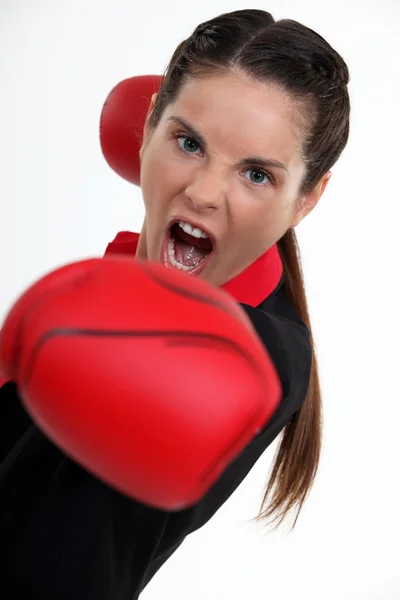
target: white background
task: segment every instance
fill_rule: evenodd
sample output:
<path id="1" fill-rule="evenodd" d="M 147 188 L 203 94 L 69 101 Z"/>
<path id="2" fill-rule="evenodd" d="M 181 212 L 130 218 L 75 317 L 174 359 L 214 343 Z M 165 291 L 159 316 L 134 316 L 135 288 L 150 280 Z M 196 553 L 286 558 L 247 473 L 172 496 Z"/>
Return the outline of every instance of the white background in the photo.
<path id="1" fill-rule="evenodd" d="M 239 600 L 389 600 L 400 598 L 399 439 L 399 337 L 398 312 L 399 124 L 399 45 L 400 5 L 397 0 L 339 0 L 328 4 L 319 0 L 274 0 L 251 3 L 251 7 L 268 9 L 276 18 L 294 18 L 318 31 L 345 57 L 351 71 L 352 137 L 319 206 L 297 229 L 301 245 L 310 307 L 318 348 L 325 409 L 325 446 L 318 478 L 295 531 L 267 535 L 261 527 L 245 523 L 257 513 L 275 446 L 266 452 L 237 491 L 206 527 L 190 537 L 161 570 L 142 595 L 143 599 Z M 0 0 L 0 204 L 0 318 L 19 293 L 40 275 L 68 261 L 101 254 L 118 230 L 139 230 L 143 216 L 140 192 L 114 174 L 102 158 L 98 138 L 98 125 L 102 105 L 110 90 L 122 79 L 138 74 L 161 73 L 177 44 L 201 21 L 223 12 L 246 7 L 243 0 L 164 1 L 94 0 Z"/>

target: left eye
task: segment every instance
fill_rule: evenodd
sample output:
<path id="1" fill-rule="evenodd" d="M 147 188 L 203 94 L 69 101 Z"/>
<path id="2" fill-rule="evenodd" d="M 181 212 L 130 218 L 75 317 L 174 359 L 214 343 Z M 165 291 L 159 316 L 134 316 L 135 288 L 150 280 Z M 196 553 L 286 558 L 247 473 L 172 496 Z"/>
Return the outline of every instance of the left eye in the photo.
<path id="1" fill-rule="evenodd" d="M 258 185 L 262 185 L 270 181 L 270 178 L 268 174 L 262 170 L 255 168 L 251 168 L 246 171 L 246 173 L 250 173 L 250 177 L 249 178 L 251 182 L 252 183 Z"/>
<path id="2" fill-rule="evenodd" d="M 194 153 L 198 150 L 200 149 L 200 145 L 194 139 L 187 136 L 180 136 L 176 139 L 178 139 L 178 143 L 181 149 L 186 152 L 189 153 Z"/>

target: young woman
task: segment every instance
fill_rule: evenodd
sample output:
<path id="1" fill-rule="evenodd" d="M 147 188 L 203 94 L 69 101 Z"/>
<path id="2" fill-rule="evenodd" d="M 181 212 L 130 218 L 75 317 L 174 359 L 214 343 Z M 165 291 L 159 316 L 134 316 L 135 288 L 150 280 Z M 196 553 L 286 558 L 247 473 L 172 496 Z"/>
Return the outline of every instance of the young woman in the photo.
<path id="1" fill-rule="evenodd" d="M 229 466 L 198 503 L 182 510 L 164 511 L 132 499 L 96 477 L 53 444 L 31 420 L 20 401 L 16 383 L 4 383 L 0 393 L 0 512 L 2 557 L 0 583 L 3 598 L 72 599 L 133 600 L 190 533 L 203 526 L 229 498 L 270 443 L 282 432 L 282 437 L 259 517 L 281 521 L 294 507 L 299 512 L 312 485 L 318 465 L 321 440 L 321 398 L 311 330 L 294 228 L 312 211 L 323 194 L 333 167 L 347 143 L 349 128 L 348 68 L 342 59 L 321 36 L 295 21 L 275 21 L 269 13 L 258 10 L 242 10 L 220 16 L 198 26 L 190 37 L 178 46 L 169 64 L 159 93 L 152 98 L 141 149 L 141 185 L 146 212 L 143 227 L 133 246 L 137 259 L 163 262 L 166 268 L 183 270 L 229 292 L 246 313 L 275 366 L 282 389 L 280 403 L 269 422 Z M 110 253 L 124 251 L 124 239 L 120 235 L 108 249 Z M 185 363 L 179 366 L 184 377 Z"/>

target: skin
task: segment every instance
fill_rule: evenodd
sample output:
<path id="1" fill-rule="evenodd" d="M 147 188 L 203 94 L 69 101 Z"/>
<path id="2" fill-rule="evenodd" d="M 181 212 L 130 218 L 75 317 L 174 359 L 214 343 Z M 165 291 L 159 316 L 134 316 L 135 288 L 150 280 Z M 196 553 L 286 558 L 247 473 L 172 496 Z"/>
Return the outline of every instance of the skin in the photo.
<path id="1" fill-rule="evenodd" d="M 295 227 L 314 209 L 322 195 L 331 175 L 330 171 L 323 176 L 311 193 L 302 196 L 299 190 L 305 171 L 301 150 L 302 129 L 296 116 L 294 103 L 288 94 L 275 86 L 252 82 L 243 75 L 230 73 L 211 77 L 193 79 L 186 83 L 176 101 L 167 107 L 157 127 L 152 131 L 148 121 L 157 96 L 153 96 L 146 123 L 141 151 L 141 186 L 145 207 L 145 218 L 138 245 L 137 259 L 160 261 L 165 231 L 173 218 L 181 218 L 199 226 L 211 234 L 215 242 L 214 253 L 199 276 L 218 287 L 235 277 L 263 254 L 291 228 Z M 285 164 L 285 170 L 276 166 L 260 169 L 259 165 L 238 166 L 240 159 L 257 156 L 275 160 Z M 172 116 L 185 120 L 202 135 L 208 147 L 203 148 L 185 127 L 170 120 Z"/>

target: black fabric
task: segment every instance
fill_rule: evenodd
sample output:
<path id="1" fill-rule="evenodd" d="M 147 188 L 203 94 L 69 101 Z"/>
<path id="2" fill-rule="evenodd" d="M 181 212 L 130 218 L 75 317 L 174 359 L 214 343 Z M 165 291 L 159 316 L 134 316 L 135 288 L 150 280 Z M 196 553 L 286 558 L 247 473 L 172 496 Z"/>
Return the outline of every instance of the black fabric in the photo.
<path id="1" fill-rule="evenodd" d="M 283 387 L 283 398 L 271 421 L 231 465 L 198 504 L 180 512 L 163 512 L 131 500 L 102 483 L 71 460 L 46 439 L 26 413 L 20 401 L 16 387 L 13 383 L 6 383 L 0 390 L 0 595 L 3 600 L 24 597 L 37 600 L 135 600 L 151 579 L 189 534 L 203 526 L 220 508 L 245 478 L 261 455 L 288 423 L 304 401 L 308 387 L 311 364 L 311 347 L 308 331 L 289 302 L 282 279 L 276 290 L 257 308 L 243 306 L 275 364 Z"/>

